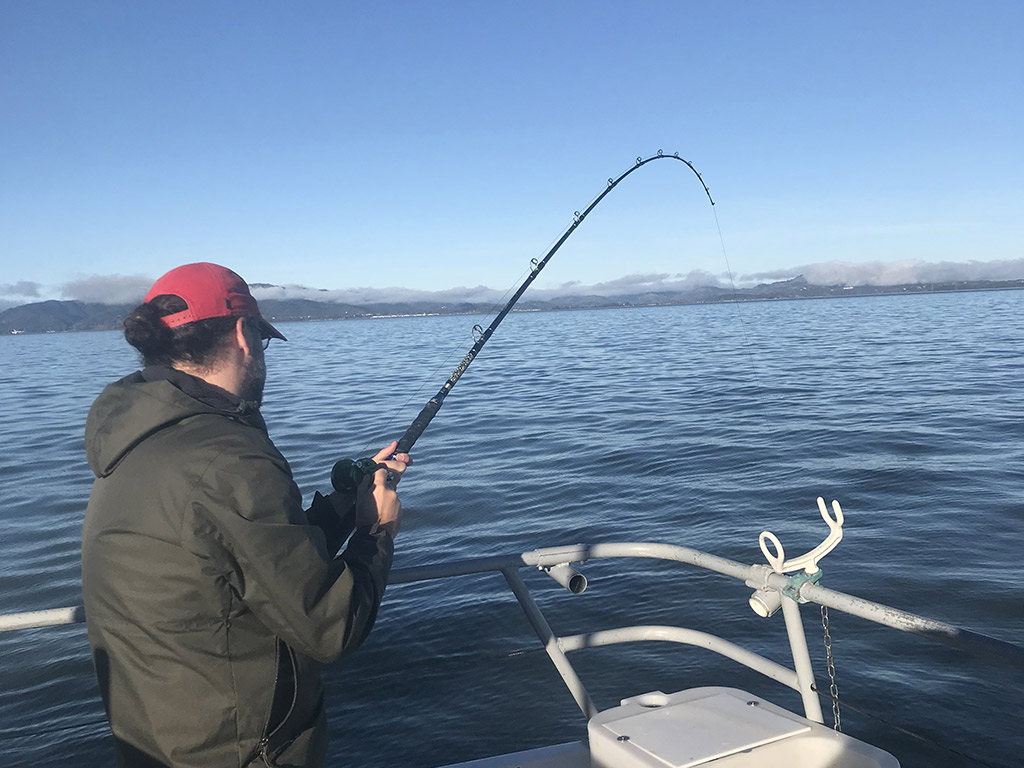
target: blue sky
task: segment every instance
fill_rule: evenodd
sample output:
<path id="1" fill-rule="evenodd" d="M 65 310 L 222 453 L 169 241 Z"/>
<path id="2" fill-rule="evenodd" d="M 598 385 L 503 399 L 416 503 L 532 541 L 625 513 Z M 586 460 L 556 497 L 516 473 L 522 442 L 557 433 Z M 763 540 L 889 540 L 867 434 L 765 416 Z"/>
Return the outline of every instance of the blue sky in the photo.
<path id="1" fill-rule="evenodd" d="M 683 279 L 751 282 L 803 274 L 837 282 L 930 279 L 933 274 L 1024 278 L 1024 2 L 391 2 L 0 1 L 0 300 L 15 304 L 50 297 L 131 300 L 156 276 L 181 263 L 206 259 L 230 265 L 250 281 L 330 289 L 343 296 L 515 285 L 585 205 L 639 156 L 677 152 L 698 168 L 717 202 L 714 212 L 695 178 L 678 162 L 658 162 L 640 169 L 609 195 L 551 262 L 535 291 L 585 289 L 614 281 L 655 286 Z"/>

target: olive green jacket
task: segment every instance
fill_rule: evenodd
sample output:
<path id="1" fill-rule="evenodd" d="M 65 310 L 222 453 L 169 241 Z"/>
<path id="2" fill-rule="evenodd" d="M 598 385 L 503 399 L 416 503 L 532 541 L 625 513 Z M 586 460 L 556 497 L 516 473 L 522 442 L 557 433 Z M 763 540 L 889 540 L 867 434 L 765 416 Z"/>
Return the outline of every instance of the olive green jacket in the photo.
<path id="1" fill-rule="evenodd" d="M 192 767 L 266 765 L 321 766 L 328 744 L 319 666 L 357 647 L 371 631 L 392 563 L 393 541 L 387 529 L 357 528 L 341 556 L 334 558 L 352 524 L 352 501 L 318 495 L 307 513 L 287 462 L 274 446 L 256 407 L 174 369 L 150 368 L 109 385 L 92 406 L 86 426 L 86 454 L 96 478 L 83 527 L 83 589 L 90 646 L 121 765 Z"/>

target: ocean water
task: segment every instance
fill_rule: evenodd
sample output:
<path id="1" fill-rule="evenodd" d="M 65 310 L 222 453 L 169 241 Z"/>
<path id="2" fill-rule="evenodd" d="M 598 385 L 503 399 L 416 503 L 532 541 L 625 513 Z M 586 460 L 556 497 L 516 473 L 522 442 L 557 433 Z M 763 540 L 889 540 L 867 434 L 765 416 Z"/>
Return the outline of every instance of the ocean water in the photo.
<path id="1" fill-rule="evenodd" d="M 401 485 L 405 512 L 395 567 L 583 542 L 654 541 L 684 545 L 747 563 L 762 562 L 757 535 L 771 529 L 793 555 L 808 550 L 828 533 L 814 503 L 818 495 L 841 501 L 846 517 L 845 539 L 823 562 L 824 585 L 1020 644 L 1024 618 L 1024 422 L 1020 417 L 1024 291 L 987 292 L 544 313 L 515 313 L 507 318 L 414 448 L 415 464 Z M 390 587 L 374 633 L 360 651 L 331 667 L 327 675 L 333 765 L 425 767 L 585 737 L 585 724 L 500 576 L 485 575 Z M 0 613 L 79 604 L 81 522 L 91 483 L 81 443 L 87 409 L 104 384 L 136 368 L 135 356 L 113 331 L 0 338 Z M 399 435 L 472 346 L 471 327 L 488 319 L 462 316 L 283 324 L 289 342 L 271 344 L 265 415 L 306 496 L 325 488 L 335 459 L 369 453 Z M 904 766 L 1020 766 L 1024 752 L 1024 673 L 832 611 L 831 630 L 845 731 L 895 753 Z M 786 664 L 788 655 L 781 615 L 759 620 L 745 604 L 750 590 L 730 579 L 653 561 L 588 562 L 589 589 L 574 597 L 537 573 L 525 576 L 557 634 L 568 634 L 631 624 L 673 624 L 711 631 Z M 81 625 L 0 634 L 0 744 L 6 765 L 110 765 L 110 747 Z M 796 694 L 699 648 L 646 643 L 582 651 L 571 657 L 601 710 L 637 693 L 721 684 L 743 688 L 798 710 Z M 827 687 L 820 616 L 807 605 L 803 616 L 820 686 Z"/>

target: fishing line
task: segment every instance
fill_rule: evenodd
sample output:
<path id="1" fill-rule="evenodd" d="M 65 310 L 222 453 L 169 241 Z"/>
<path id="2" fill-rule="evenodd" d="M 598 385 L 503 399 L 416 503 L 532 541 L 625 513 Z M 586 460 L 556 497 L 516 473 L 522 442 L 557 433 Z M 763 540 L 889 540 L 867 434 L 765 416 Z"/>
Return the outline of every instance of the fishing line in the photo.
<path id="1" fill-rule="evenodd" d="M 695 174 L 713 207 L 715 203 L 708 188 L 700 174 L 690 162 L 680 157 L 678 153 L 667 155 L 660 150 L 656 154 L 646 158 L 637 157 L 635 164 L 615 178 L 609 178 L 606 188 L 581 212 L 574 212 L 573 221 L 541 260 L 534 259 L 528 276 L 486 329 L 481 329 L 476 342 L 435 396 L 429 400 L 399 440 L 396 453 L 408 453 L 440 409 L 447 396 L 503 320 L 554 255 L 596 206 L 625 178 L 648 163 L 662 159 L 675 160 L 684 164 Z M 364 477 L 378 469 L 379 465 L 369 457 L 355 460 L 343 459 L 336 463 L 332 471 L 332 485 L 339 491 L 349 492 L 361 483 Z"/>
<path id="2" fill-rule="evenodd" d="M 769 441 L 777 448 L 773 427 L 768 412 L 760 379 L 758 375 L 757 364 L 752 351 L 753 347 L 749 336 L 745 317 L 739 307 L 741 302 L 726 248 L 719 219 L 717 213 L 717 209 L 712 208 L 723 256 L 733 295 L 733 301 L 743 337 L 744 348 L 750 363 L 749 371 L 752 377 L 762 417 L 768 432 Z"/>

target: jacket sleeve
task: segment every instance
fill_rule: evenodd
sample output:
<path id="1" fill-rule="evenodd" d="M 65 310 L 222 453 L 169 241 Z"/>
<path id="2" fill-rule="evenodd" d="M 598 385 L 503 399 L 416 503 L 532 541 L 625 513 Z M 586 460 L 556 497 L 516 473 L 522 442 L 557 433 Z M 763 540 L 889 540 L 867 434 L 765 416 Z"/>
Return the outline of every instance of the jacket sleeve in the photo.
<path id="1" fill-rule="evenodd" d="M 336 491 L 329 496 L 324 496 L 317 490 L 310 507 L 306 512 L 306 517 L 309 523 L 316 526 L 322 530 L 326 538 L 326 545 L 328 552 L 337 553 L 341 546 L 353 531 L 355 526 L 355 516 L 356 512 L 354 496 L 344 496 Z"/>
<path id="2" fill-rule="evenodd" d="M 268 628 L 296 650 L 322 662 L 329 662 L 359 646 L 371 630 L 385 589 L 393 557 L 393 539 L 386 530 L 356 529 L 342 555 L 334 559 L 326 531 L 311 523 L 301 506 L 301 496 L 286 462 L 267 440 L 264 445 L 245 440 L 221 446 L 220 454 L 203 471 L 193 491 L 189 512 L 192 518 L 215 539 L 223 553 L 223 575 L 250 609 Z"/>

